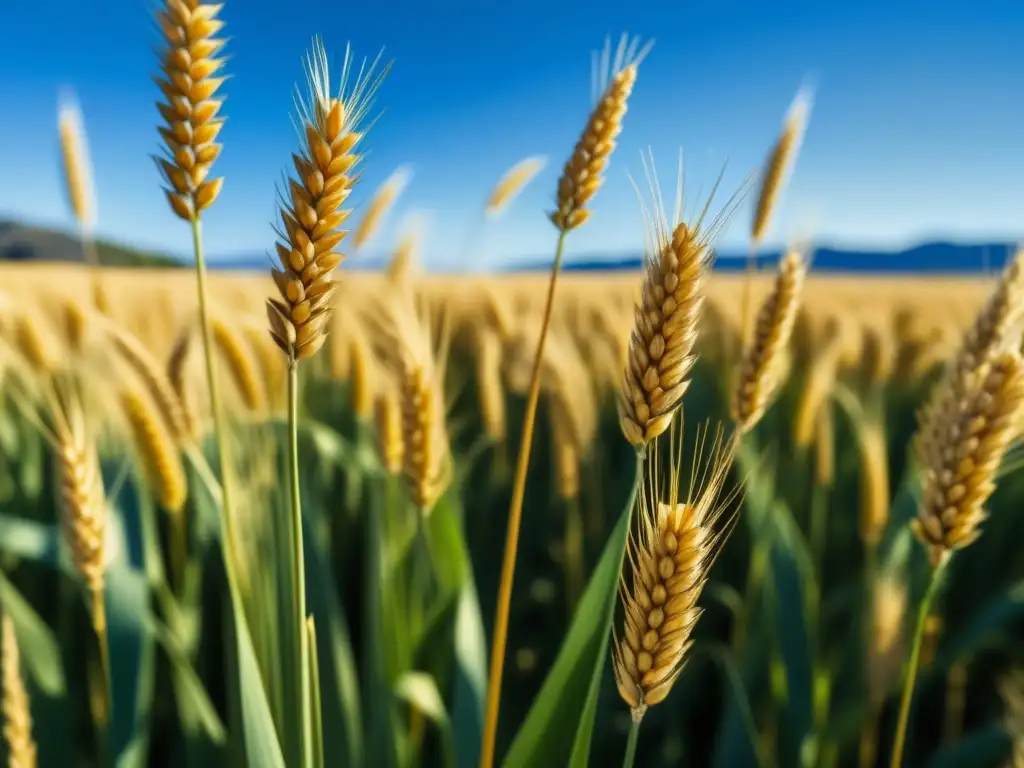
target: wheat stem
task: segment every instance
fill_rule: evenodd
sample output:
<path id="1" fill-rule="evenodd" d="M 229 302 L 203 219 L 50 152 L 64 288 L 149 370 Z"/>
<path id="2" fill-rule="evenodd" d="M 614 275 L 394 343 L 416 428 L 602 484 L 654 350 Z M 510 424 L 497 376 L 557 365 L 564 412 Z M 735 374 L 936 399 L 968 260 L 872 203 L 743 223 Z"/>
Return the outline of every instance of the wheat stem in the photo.
<path id="1" fill-rule="evenodd" d="M 546 338 L 551 319 L 554 296 L 568 230 L 560 229 L 537 348 L 533 363 L 530 388 L 525 411 L 508 518 L 508 523 L 492 642 L 486 713 L 480 763 L 480 768 L 492 768 L 496 741 L 502 677 L 507 638 L 509 614 L 523 502 L 533 434 L 540 389 L 540 374 Z"/>
<path id="2" fill-rule="evenodd" d="M 288 431 L 290 498 L 290 535 L 292 550 L 292 607 L 291 628 L 298 657 L 292 660 L 292 672 L 295 676 L 296 692 L 301 708 L 297 734 L 293 734 L 292 747 L 295 752 L 294 764 L 298 766 L 308 765 L 307 759 L 312 757 L 309 743 L 311 736 L 310 698 L 307 691 L 308 677 L 308 634 L 306 628 L 305 585 L 302 516 L 299 477 L 298 442 L 298 361 L 293 352 L 288 359 Z"/>
<path id="3" fill-rule="evenodd" d="M 631 724 L 625 753 L 623 763 L 623 768 L 633 768 L 638 740 L 639 731 L 643 716 L 643 712 L 634 711 L 631 718 Z"/>
<path id="4" fill-rule="evenodd" d="M 932 569 L 929 584 L 919 607 L 912 649 L 905 678 L 890 764 L 891 768 L 901 768 L 911 703 L 917 674 L 925 624 L 940 581 L 940 576 L 946 561 Z"/>
<path id="5" fill-rule="evenodd" d="M 191 221 L 195 262 L 196 268 L 200 326 L 203 343 L 204 362 L 210 397 L 210 403 L 214 424 L 214 436 L 220 473 L 220 482 L 222 495 L 221 520 L 228 550 L 233 551 L 234 540 L 232 525 L 230 484 L 228 474 L 228 459 L 223 416 L 214 360 L 212 333 L 209 318 L 208 295 L 206 269 L 202 240 L 201 223 L 198 216 L 194 216 Z"/>
<path id="6" fill-rule="evenodd" d="M 105 595 L 103 590 L 90 591 L 91 604 L 90 609 L 91 619 L 97 640 L 100 660 L 100 669 L 105 699 L 104 703 L 106 720 L 105 724 L 108 728 L 112 718 L 112 699 L 111 672 L 109 652 L 109 637 L 107 629 L 107 620 L 105 604 Z"/>

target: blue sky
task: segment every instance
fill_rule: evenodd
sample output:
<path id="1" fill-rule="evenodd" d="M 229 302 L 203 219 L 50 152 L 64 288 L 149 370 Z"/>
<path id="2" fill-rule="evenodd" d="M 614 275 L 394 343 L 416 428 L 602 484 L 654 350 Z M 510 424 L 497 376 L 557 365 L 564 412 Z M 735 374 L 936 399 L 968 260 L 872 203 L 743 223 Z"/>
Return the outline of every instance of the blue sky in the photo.
<path id="1" fill-rule="evenodd" d="M 346 3 L 323 0 L 226 0 L 222 14 L 231 38 L 223 153 L 214 170 L 227 177 L 222 195 L 205 220 L 206 246 L 213 259 L 236 253 L 259 254 L 272 249 L 275 187 L 297 141 L 290 121 L 294 84 L 302 80 L 302 59 L 314 34 L 322 34 L 333 63 L 340 64 L 347 40 L 358 54 L 373 56 L 382 46 L 394 65 L 378 96 L 380 119 L 368 137 L 363 180 L 352 198 L 358 206 L 396 166 L 410 164 L 414 175 L 382 235 L 368 249 L 367 257 L 388 250 L 408 218 L 427 219 L 424 259 L 429 267 L 478 269 L 550 255 L 556 234 L 543 214 L 550 206 L 558 173 L 590 109 L 590 51 L 624 30 L 657 40 L 641 71 L 606 185 L 595 200 L 593 218 L 568 241 L 571 254 L 636 251 L 642 243 L 641 219 L 629 177 L 641 175 L 640 152 L 652 148 L 664 187 L 673 187 L 677 155 L 682 146 L 690 211 L 728 160 L 723 189 L 731 192 L 760 164 L 797 89 L 810 78 L 817 87 L 804 148 L 768 240 L 809 237 L 820 243 L 890 248 L 936 237 L 979 240 L 1020 238 L 1024 208 L 1024 60 L 1018 54 L 1024 7 L 1013 2 L 740 2 L 736 0 L 551 0 Z M 69 228 L 71 220 L 63 194 L 56 131 L 56 106 L 60 87 L 74 87 L 85 116 L 98 192 L 98 231 L 103 237 L 178 254 L 189 252 L 189 232 L 167 209 L 149 156 L 157 150 L 153 0 L 47 0 L 18 4 L 17 12 L 7 14 L 0 56 L 0 179 L 0 215 Z M 501 219 L 482 230 L 467 262 L 464 245 L 491 186 L 510 164 L 531 153 L 546 155 L 550 164 Z M 746 201 L 718 242 L 725 249 L 744 250 L 752 202 Z"/>

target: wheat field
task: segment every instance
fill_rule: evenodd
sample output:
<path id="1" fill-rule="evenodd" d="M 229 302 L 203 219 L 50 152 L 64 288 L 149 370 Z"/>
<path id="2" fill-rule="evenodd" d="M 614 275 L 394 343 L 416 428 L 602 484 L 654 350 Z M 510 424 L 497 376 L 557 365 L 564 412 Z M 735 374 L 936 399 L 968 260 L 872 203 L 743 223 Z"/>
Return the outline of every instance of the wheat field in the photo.
<path id="1" fill-rule="evenodd" d="M 215 214 L 223 178 L 216 177 L 226 68 L 220 7 L 197 0 L 166 0 L 156 15 L 164 42 L 156 66 L 154 134 L 169 212 L 192 232 L 195 267 L 105 267 L 93 240 L 94 204 L 79 115 L 63 103 L 59 125 L 71 211 L 79 225 L 82 264 L 0 264 L 0 584 L 3 757 L 11 768 L 54 766 L 448 767 L 643 766 L 765 767 L 1024 766 L 1024 573 L 1019 439 L 1024 425 L 1024 251 L 997 273 L 950 277 L 816 273 L 812 247 L 790 247 L 777 262 L 723 272 L 714 257 L 723 217 L 670 218 L 653 187 L 644 209 L 648 238 L 641 270 L 562 273 L 564 245 L 589 219 L 651 46 L 635 38 L 603 49 L 596 99 L 552 195 L 552 272 L 452 276 L 423 272 L 413 235 L 401 240 L 386 271 L 367 272 L 345 254 L 370 237 L 406 184 L 399 168 L 358 213 L 348 201 L 373 134 L 365 131 L 389 66 L 374 61 L 338 91 L 319 39 L 305 61 L 308 91 L 298 107 L 299 145 L 281 190 L 274 256 L 260 273 L 207 270 L 200 221 Z M 755 255 L 795 164 L 811 105 L 799 94 L 759 175 L 749 237 Z M 480 208 L 485 217 L 501 212 L 543 164 L 534 156 L 513 166 Z"/>

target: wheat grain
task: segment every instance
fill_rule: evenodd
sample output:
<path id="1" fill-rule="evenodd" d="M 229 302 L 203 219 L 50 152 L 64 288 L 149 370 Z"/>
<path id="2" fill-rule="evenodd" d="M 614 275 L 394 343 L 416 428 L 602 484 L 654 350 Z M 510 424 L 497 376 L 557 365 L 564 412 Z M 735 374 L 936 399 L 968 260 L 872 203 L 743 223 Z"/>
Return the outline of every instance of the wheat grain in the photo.
<path id="1" fill-rule="evenodd" d="M 652 46 L 650 42 L 638 51 L 639 39 L 632 40 L 627 47 L 628 38 L 624 34 L 612 60 L 609 40 L 601 56 L 600 71 L 608 74 L 595 79 L 595 83 L 602 82 L 602 92 L 570 157 L 565 164 L 557 185 L 556 208 L 549 216 L 559 231 L 566 232 L 581 226 L 590 215 L 587 205 L 603 183 L 604 173 L 615 146 L 615 140 L 621 131 L 628 100 L 635 83 L 639 65 Z"/>
<path id="2" fill-rule="evenodd" d="M 620 580 L 620 593 L 625 614 L 622 638 L 615 638 L 613 665 L 618 691 L 631 710 L 635 721 L 639 721 L 648 707 L 662 702 L 684 667 L 692 641 L 692 633 L 701 612 L 697 603 L 712 564 L 728 531 L 728 526 L 716 530 L 719 518 L 731 500 L 722 498 L 720 493 L 732 460 L 731 447 L 723 450 L 720 435 L 716 436 L 708 464 L 700 469 L 701 457 L 695 462 L 693 479 L 686 498 L 680 499 L 679 477 L 681 469 L 678 462 L 671 472 L 667 496 L 662 498 L 656 458 L 650 462 L 648 480 L 638 494 L 639 534 L 631 537 L 628 551 L 631 588 L 624 573 Z"/>
<path id="3" fill-rule="evenodd" d="M 980 536 L 979 526 L 986 517 L 982 507 L 994 489 L 996 471 L 1014 431 L 1024 398 L 1024 363 L 1017 352 L 999 353 L 966 377 L 964 394 L 932 415 L 936 422 L 923 425 L 925 438 L 921 445 L 922 454 L 926 458 L 919 511 L 912 523 L 913 532 L 927 549 L 932 563 L 937 566 L 949 557 L 953 551 L 966 547 Z"/>
<path id="4" fill-rule="evenodd" d="M 37 747 L 32 733 L 33 729 L 30 701 L 21 673 L 20 653 L 13 621 L 5 612 L 2 618 L 2 663 L 3 667 L 2 682 L 3 735 L 6 746 L 8 768 L 37 768 Z"/>
<path id="5" fill-rule="evenodd" d="M 739 429 L 745 433 L 755 426 L 772 400 L 783 377 L 782 372 L 792 329 L 799 306 L 807 269 L 805 259 L 799 251 L 791 250 L 781 260 L 774 287 L 762 305 L 756 318 L 755 335 L 742 360 L 731 403 L 731 416 Z"/>
<path id="6" fill-rule="evenodd" d="M 353 232 L 353 247 L 357 249 L 362 247 L 378 232 L 391 209 L 411 179 L 411 170 L 404 166 L 395 170 L 381 185 L 373 195 L 365 213 Z"/>
<path id="7" fill-rule="evenodd" d="M 787 177 L 791 170 L 799 150 L 809 114 L 811 104 L 810 95 L 806 92 L 800 92 L 787 113 L 782 131 L 766 160 L 751 229 L 751 239 L 756 244 L 760 243 L 766 232 L 773 212 L 776 206 Z"/>
<path id="8" fill-rule="evenodd" d="M 155 79 L 166 101 L 156 103 L 165 124 L 157 127 L 164 142 L 163 156 L 155 159 L 166 183 L 165 193 L 173 213 L 187 221 L 195 220 L 218 198 L 224 178 L 209 178 L 210 171 L 221 150 L 216 141 L 225 120 L 218 115 L 224 100 L 218 93 L 226 78 L 217 74 L 222 69 L 225 59 L 217 57 L 226 42 L 217 36 L 225 24 L 217 18 L 222 6 L 197 0 L 166 0 L 156 17 L 164 39 L 161 54 L 162 76 Z"/>
<path id="9" fill-rule="evenodd" d="M 127 386 L 120 390 L 120 402 L 143 472 L 159 503 L 165 510 L 174 515 L 181 514 L 188 497 L 188 487 L 186 474 L 177 446 L 167 430 L 158 410 L 149 396 L 135 387 Z"/>
<path id="10" fill-rule="evenodd" d="M 363 135 L 359 129 L 385 72 L 371 80 L 375 66 L 362 67 L 351 92 L 346 92 L 352 59 L 347 48 L 337 96 L 332 96 L 326 54 L 321 42 L 317 39 L 307 60 L 308 95 L 305 101 L 298 100 L 303 146 L 300 154 L 293 154 L 296 177 L 289 181 L 288 190 L 280 192 L 281 226 L 277 230 L 279 240 L 276 246 L 281 268 L 271 270 L 281 298 L 267 300 L 271 336 L 291 362 L 308 358 L 319 350 L 326 340 L 332 295 L 336 291 L 334 271 L 345 258 L 337 248 L 348 232 L 339 229 L 351 211 L 341 207 L 350 195 L 356 179 L 354 170 L 361 157 L 355 150 Z"/>
<path id="11" fill-rule="evenodd" d="M 485 206 L 485 215 L 492 218 L 499 216 L 547 164 L 546 158 L 539 156 L 530 156 L 521 160 L 505 172 L 493 188 Z"/>

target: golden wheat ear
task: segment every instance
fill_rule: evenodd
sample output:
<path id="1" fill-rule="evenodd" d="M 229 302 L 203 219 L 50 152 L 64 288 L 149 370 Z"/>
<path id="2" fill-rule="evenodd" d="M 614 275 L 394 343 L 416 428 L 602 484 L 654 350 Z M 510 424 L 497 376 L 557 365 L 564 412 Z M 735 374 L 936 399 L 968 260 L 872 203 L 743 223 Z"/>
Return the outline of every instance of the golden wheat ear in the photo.
<path id="1" fill-rule="evenodd" d="M 667 488 L 657 456 L 658 442 L 654 443 L 647 479 L 637 496 L 639 529 L 631 535 L 626 566 L 632 577 L 620 576 L 620 592 L 624 613 L 622 636 L 615 637 L 613 665 L 618 691 L 638 721 L 647 708 L 663 701 L 683 669 L 701 611 L 697 603 L 711 567 L 735 519 L 736 492 L 721 494 L 732 463 L 735 443 L 723 444 L 721 429 L 717 429 L 708 455 L 704 455 L 707 431 L 699 438 L 689 486 L 681 495 L 682 455 L 681 444 L 667 478 Z"/>
<path id="2" fill-rule="evenodd" d="M 790 250 L 781 260 L 773 289 L 760 308 L 755 323 L 755 334 L 742 359 L 731 402 L 731 416 L 740 432 L 747 432 L 755 426 L 769 406 L 784 378 L 782 374 L 785 367 L 790 338 L 800 304 L 807 271 L 807 260 L 800 250 Z"/>
<path id="3" fill-rule="evenodd" d="M 346 257 L 337 249 L 348 233 L 340 229 L 352 211 L 343 207 L 356 181 L 355 171 L 362 154 L 356 150 L 364 134 L 363 122 L 389 66 L 374 75 L 378 60 L 368 66 L 364 62 L 353 84 L 349 84 L 353 63 L 351 52 L 347 47 L 337 94 L 332 93 L 326 51 L 317 37 L 306 63 L 308 85 L 307 94 L 297 93 L 298 121 L 301 151 L 292 157 L 296 173 L 279 192 L 281 224 L 277 229 L 279 240 L 275 247 L 281 264 L 271 272 L 281 297 L 269 299 L 267 306 L 271 337 L 291 361 L 312 357 L 325 343 L 331 314 L 331 301 L 336 289 L 334 271 Z"/>
<path id="4" fill-rule="evenodd" d="M 412 178 L 412 170 L 405 165 L 396 169 L 380 186 L 375 192 L 368 205 L 366 211 L 353 232 L 353 248 L 358 249 L 364 246 L 381 228 L 388 214 Z"/>
<path id="5" fill-rule="evenodd" d="M 619 396 L 619 420 L 624 435 L 632 445 L 642 448 L 666 431 L 690 384 L 704 300 L 706 279 L 713 263 L 712 241 L 726 224 L 740 197 L 738 192 L 705 228 L 704 221 L 714 197 L 717 184 L 697 217 L 690 223 L 683 222 L 682 159 L 680 154 L 675 211 L 670 219 L 665 212 L 652 155 L 650 164 L 644 163 L 651 199 L 648 205 L 639 194 L 645 225 L 645 254 L 640 303 L 635 307 L 635 320 L 629 343 L 628 356 Z"/>
<path id="6" fill-rule="evenodd" d="M 1014 351 L 1000 354 L 977 368 L 966 381 L 966 386 L 960 398 L 945 400 L 944 407 L 933 413 L 934 423 L 927 425 L 920 450 L 926 458 L 919 511 L 912 523 L 912 531 L 927 549 L 933 566 L 941 564 L 956 550 L 966 547 L 980 537 L 980 525 L 987 518 L 982 506 L 994 490 L 997 470 L 1009 443 L 1016 435 L 1016 428 L 1024 403 L 1024 362 L 1018 352 Z"/>
<path id="7" fill-rule="evenodd" d="M 22 675 L 19 647 L 12 618 L 4 612 L 0 626 L 0 658 L 2 662 L 2 697 L 0 703 L 2 707 L 3 735 L 6 746 L 8 765 L 14 768 L 37 768 L 37 747 L 34 739 L 30 700 Z"/>
<path id="8" fill-rule="evenodd" d="M 486 216 L 492 218 L 499 216 L 547 164 L 547 159 L 542 156 L 531 156 L 521 160 L 504 173 L 492 190 L 487 200 L 484 211 Z"/>
<path id="9" fill-rule="evenodd" d="M 559 178 L 556 197 L 556 210 L 550 213 L 550 219 L 560 231 L 567 232 L 580 226 L 589 218 L 590 212 L 587 205 L 602 185 L 605 171 L 621 131 L 629 97 L 635 84 L 639 66 L 654 44 L 652 40 L 640 47 L 640 37 L 631 38 L 624 34 L 613 56 L 609 38 L 602 53 L 594 61 L 593 83 L 600 94 L 584 129 Z"/>

